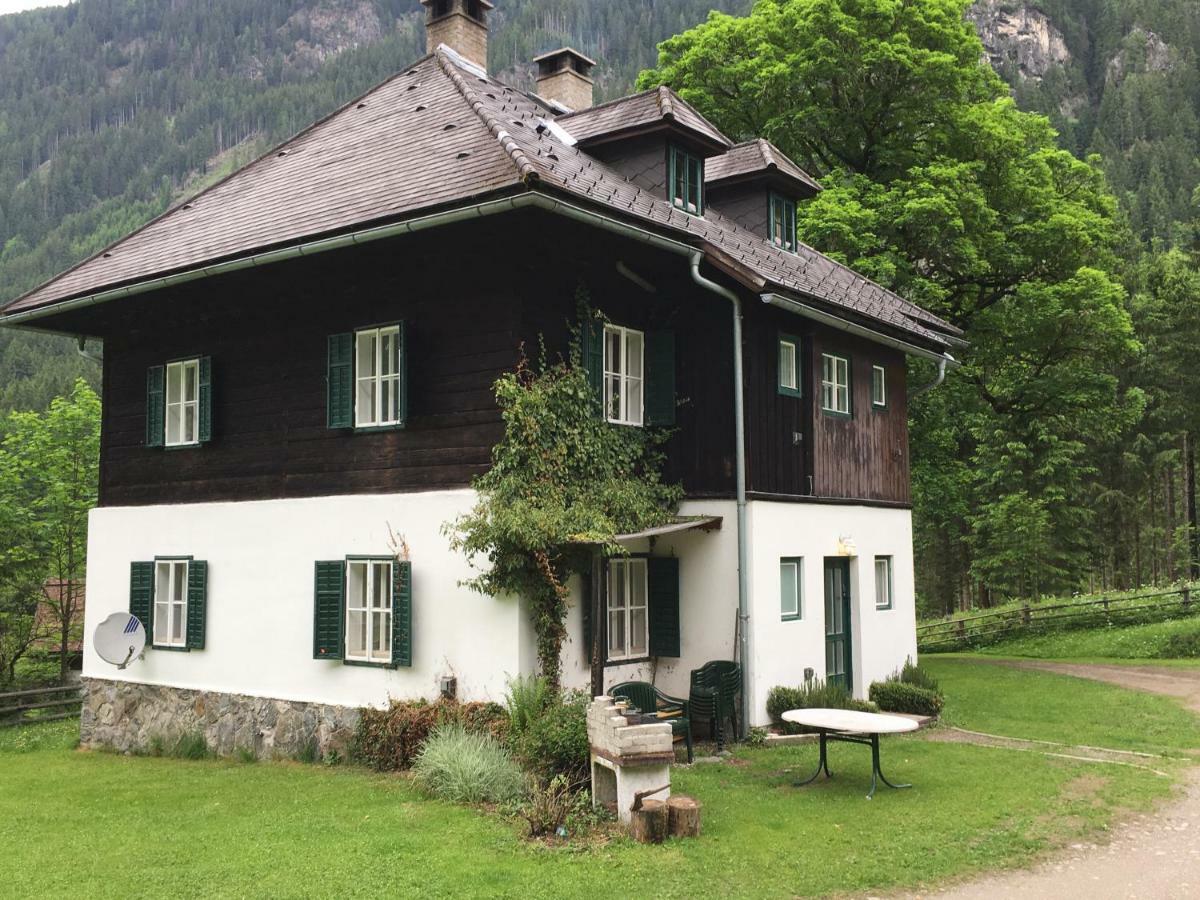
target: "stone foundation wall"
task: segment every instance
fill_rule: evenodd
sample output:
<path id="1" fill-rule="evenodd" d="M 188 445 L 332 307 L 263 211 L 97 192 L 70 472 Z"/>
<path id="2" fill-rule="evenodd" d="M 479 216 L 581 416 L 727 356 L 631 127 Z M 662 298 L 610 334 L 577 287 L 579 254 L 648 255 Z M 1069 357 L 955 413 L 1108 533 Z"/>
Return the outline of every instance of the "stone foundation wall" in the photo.
<path id="1" fill-rule="evenodd" d="M 202 732 L 212 752 L 225 756 L 247 749 L 260 758 L 289 758 L 302 754 L 315 739 L 318 755 L 336 752 L 346 757 L 359 717 L 359 709 L 353 708 L 102 679 L 84 678 L 81 718 L 81 744 L 86 747 L 101 747 L 122 751 L 145 751 L 156 736 L 169 743 L 183 734 Z"/>

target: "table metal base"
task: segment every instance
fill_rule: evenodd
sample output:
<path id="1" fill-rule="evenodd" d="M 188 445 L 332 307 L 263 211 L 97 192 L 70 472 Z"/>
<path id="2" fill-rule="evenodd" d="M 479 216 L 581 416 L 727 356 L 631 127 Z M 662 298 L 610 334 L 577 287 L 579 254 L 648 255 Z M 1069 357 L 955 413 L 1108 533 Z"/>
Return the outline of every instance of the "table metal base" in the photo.
<path id="1" fill-rule="evenodd" d="M 911 784 L 895 784 L 888 780 L 880 770 L 879 734 L 855 735 L 818 729 L 819 733 L 819 758 L 816 770 L 810 777 L 795 783 L 795 786 L 803 786 L 815 781 L 823 769 L 827 778 L 833 778 L 828 766 L 827 742 L 831 741 L 858 744 L 872 747 L 872 768 L 871 787 L 866 799 L 872 799 L 877 786 L 877 780 L 893 788 L 900 789 L 913 787 Z"/>

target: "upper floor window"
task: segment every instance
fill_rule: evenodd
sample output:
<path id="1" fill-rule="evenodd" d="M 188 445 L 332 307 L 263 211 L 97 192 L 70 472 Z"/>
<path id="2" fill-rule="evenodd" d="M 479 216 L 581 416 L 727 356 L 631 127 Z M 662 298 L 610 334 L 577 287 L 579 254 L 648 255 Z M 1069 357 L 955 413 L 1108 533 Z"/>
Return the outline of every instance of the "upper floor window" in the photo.
<path id="1" fill-rule="evenodd" d="M 355 422 L 357 427 L 397 425 L 401 422 L 401 342 L 399 324 L 362 330 L 355 332 L 356 356 L 356 383 Z"/>
<path id="2" fill-rule="evenodd" d="M 668 180 L 670 200 L 674 206 L 695 215 L 703 215 L 703 191 L 704 171 L 703 160 L 675 146 L 671 146 L 669 152 Z"/>
<path id="3" fill-rule="evenodd" d="M 781 558 L 780 563 L 781 609 L 781 619 L 785 621 L 800 619 L 802 615 L 803 605 L 803 558 Z"/>
<path id="4" fill-rule="evenodd" d="M 147 374 L 146 428 L 145 443 L 151 447 L 184 447 L 195 446 L 208 441 L 211 436 L 212 365 L 209 356 L 179 360 L 150 367 Z"/>
<path id="5" fill-rule="evenodd" d="M 887 404 L 886 370 L 883 366 L 877 365 L 872 366 L 872 406 L 876 408 L 885 408 Z"/>
<path id="6" fill-rule="evenodd" d="M 847 416 L 851 414 L 850 379 L 849 359 L 829 354 L 822 354 L 822 408 L 825 412 Z"/>
<path id="7" fill-rule="evenodd" d="M 769 203 L 769 233 L 770 241 L 777 247 L 792 252 L 797 251 L 796 226 L 796 201 L 771 192 Z"/>
<path id="8" fill-rule="evenodd" d="M 604 329 L 603 369 L 604 373 L 603 397 L 606 420 L 614 423 L 641 426 L 644 421 L 644 354 L 645 340 L 643 332 L 608 324 Z"/>
<path id="9" fill-rule="evenodd" d="M 166 368 L 166 429 L 165 446 L 180 446 L 198 443 L 199 395 L 199 359 L 171 362 Z"/>
<path id="10" fill-rule="evenodd" d="M 617 660 L 642 658 L 649 655 L 648 574 L 647 559 L 614 559 L 609 562 L 607 608 L 608 660 Z"/>
<path id="11" fill-rule="evenodd" d="M 800 343 L 798 339 L 790 335 L 780 335 L 778 342 L 778 390 L 780 394 L 797 397 L 802 395 L 801 368 L 800 362 L 801 358 Z"/>
<path id="12" fill-rule="evenodd" d="M 359 662 L 388 663 L 392 662 L 393 561 L 385 559 L 351 560 L 346 564 L 346 660 Z"/>
<path id="13" fill-rule="evenodd" d="M 875 575 L 875 604 L 877 609 L 891 609 L 893 599 L 893 558 L 889 556 L 876 556 L 874 561 Z"/>

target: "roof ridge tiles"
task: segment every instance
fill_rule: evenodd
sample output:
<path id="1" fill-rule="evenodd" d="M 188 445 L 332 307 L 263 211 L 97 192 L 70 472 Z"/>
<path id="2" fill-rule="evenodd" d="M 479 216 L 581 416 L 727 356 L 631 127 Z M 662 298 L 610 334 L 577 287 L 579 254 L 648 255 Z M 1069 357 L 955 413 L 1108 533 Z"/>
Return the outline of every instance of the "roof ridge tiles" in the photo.
<path id="1" fill-rule="evenodd" d="M 519 175 L 523 181 L 538 180 L 539 170 L 528 157 L 518 143 L 504 128 L 501 122 L 487 112 L 485 103 L 467 82 L 458 66 L 440 49 L 434 52 L 439 66 L 478 117 L 497 140 L 516 167 Z"/>

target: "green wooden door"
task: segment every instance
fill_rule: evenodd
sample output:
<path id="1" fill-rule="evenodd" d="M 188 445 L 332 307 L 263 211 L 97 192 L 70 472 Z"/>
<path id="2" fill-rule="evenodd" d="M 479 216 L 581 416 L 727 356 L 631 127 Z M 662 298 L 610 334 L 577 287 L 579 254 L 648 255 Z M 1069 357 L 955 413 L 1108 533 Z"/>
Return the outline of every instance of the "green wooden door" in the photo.
<path id="1" fill-rule="evenodd" d="M 840 684 L 849 691 L 853 690 L 850 586 L 849 560 L 844 558 L 826 558 L 824 564 L 824 591 L 826 646 L 826 682 Z"/>

